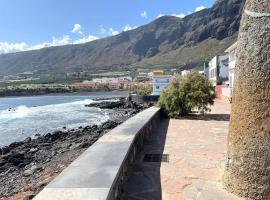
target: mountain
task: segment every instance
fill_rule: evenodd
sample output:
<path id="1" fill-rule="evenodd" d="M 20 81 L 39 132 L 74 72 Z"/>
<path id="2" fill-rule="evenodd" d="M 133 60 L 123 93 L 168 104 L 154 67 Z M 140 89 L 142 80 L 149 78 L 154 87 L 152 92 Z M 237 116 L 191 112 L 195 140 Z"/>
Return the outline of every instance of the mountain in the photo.
<path id="1" fill-rule="evenodd" d="M 194 67 L 218 53 L 222 52 L 233 43 L 236 39 L 239 27 L 244 0 L 217 0 L 212 8 L 207 9 L 194 13 L 183 18 L 179 18 L 171 16 L 164 16 L 159 18 L 148 24 L 127 32 L 123 32 L 118 35 L 98 40 L 83 44 L 53 47 L 36 50 L 0 55 L 0 75 L 8 75 L 26 72 L 34 72 L 34 74 L 72 72 L 98 70 L 114 70 L 126 68 L 149 68 L 153 67 L 158 68 L 182 66 Z"/>

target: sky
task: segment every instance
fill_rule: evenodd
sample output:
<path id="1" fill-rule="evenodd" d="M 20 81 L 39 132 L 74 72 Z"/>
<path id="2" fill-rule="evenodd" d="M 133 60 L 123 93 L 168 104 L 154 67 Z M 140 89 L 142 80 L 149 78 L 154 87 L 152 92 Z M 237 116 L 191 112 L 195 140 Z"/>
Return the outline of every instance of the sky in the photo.
<path id="1" fill-rule="evenodd" d="M 163 15 L 173 15 L 182 18 L 187 15 L 212 6 L 215 0 L 0 0 L 0 54 L 14 52 L 43 48 L 44 47 L 83 43 L 102 38 L 118 34 L 123 31 L 127 31 L 148 23 Z"/>

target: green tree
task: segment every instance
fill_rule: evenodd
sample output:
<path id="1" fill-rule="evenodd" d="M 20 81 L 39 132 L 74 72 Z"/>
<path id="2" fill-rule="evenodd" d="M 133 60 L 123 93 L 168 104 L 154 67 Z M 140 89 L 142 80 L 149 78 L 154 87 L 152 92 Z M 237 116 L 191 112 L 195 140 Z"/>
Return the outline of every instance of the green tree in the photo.
<path id="1" fill-rule="evenodd" d="M 161 94 L 158 104 L 170 117 L 174 117 L 187 115 L 191 112 L 193 108 L 197 108 L 206 111 L 210 110 L 207 105 L 213 105 L 216 96 L 215 89 L 211 84 L 209 80 L 208 80 L 202 75 L 195 71 L 192 72 L 183 76 L 179 75 L 175 77 L 171 84 Z"/>
<path id="2" fill-rule="evenodd" d="M 152 91 L 152 88 L 150 87 L 145 87 L 147 88 L 142 88 L 136 91 L 137 94 L 142 96 L 147 95 L 151 95 Z"/>

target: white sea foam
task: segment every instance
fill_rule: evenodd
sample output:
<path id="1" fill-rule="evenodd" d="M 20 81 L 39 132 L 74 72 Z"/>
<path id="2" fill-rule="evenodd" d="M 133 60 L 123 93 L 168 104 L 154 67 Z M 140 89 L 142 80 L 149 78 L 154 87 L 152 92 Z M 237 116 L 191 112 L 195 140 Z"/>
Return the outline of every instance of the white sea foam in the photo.
<path id="1" fill-rule="evenodd" d="M 23 106 L 19 106 L 15 108 L 11 108 L 7 110 L 1 110 L 0 113 L 0 119 L 10 119 L 23 118 L 27 116 L 31 111 L 31 109 L 27 107 L 22 105 Z"/>
<path id="2" fill-rule="evenodd" d="M 78 101 L 77 101 L 69 103 L 67 104 L 80 105 L 85 105 L 90 104 L 96 102 L 94 100 L 90 99 L 84 99 L 86 100 Z"/>
<path id="3" fill-rule="evenodd" d="M 19 106 L 14 108 L 10 108 L 5 110 L 0 110 L 0 120 L 3 119 L 17 119 L 26 117 L 30 115 L 38 115 L 42 113 L 44 114 L 45 113 L 54 111 L 60 113 L 58 112 L 70 111 L 78 106 L 82 106 L 93 103 L 94 101 L 90 99 L 84 99 L 86 100 L 77 101 L 69 103 L 66 103 L 49 105 L 34 107 L 28 107 L 24 105 Z"/>
<path id="4" fill-rule="evenodd" d="M 86 104 L 90 104 L 97 101 L 90 99 L 84 99 L 72 102 L 47 105 L 39 106 L 29 106 L 21 105 L 10 109 L 0 110 L 0 144 L 7 144 L 14 141 L 18 141 L 31 136 L 37 133 L 43 134 L 46 133 L 61 129 L 64 125 L 67 129 L 74 128 L 79 126 L 83 126 L 97 124 L 101 124 L 109 119 L 109 115 L 102 110 L 98 108 L 90 107 L 85 107 Z"/>

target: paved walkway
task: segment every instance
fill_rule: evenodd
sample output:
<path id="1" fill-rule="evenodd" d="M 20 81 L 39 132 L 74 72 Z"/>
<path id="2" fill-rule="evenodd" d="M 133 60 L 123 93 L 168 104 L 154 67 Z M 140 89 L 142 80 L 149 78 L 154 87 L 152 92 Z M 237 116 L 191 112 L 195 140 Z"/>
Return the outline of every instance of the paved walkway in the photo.
<path id="1" fill-rule="evenodd" d="M 222 189 L 221 179 L 224 168 L 224 164 L 226 153 L 226 138 L 228 130 L 230 108 L 230 104 L 220 103 L 216 103 L 212 109 L 212 113 L 200 118 L 162 120 L 158 128 L 154 130 L 149 140 L 144 147 L 143 151 L 138 156 L 134 164 L 130 167 L 125 192 L 121 198 L 127 200 L 158 200 L 160 199 L 167 200 L 236 200 L 240 199 Z M 169 154 L 169 162 L 156 163 L 152 162 L 143 162 L 144 154 L 154 154 L 158 153 Z"/>

